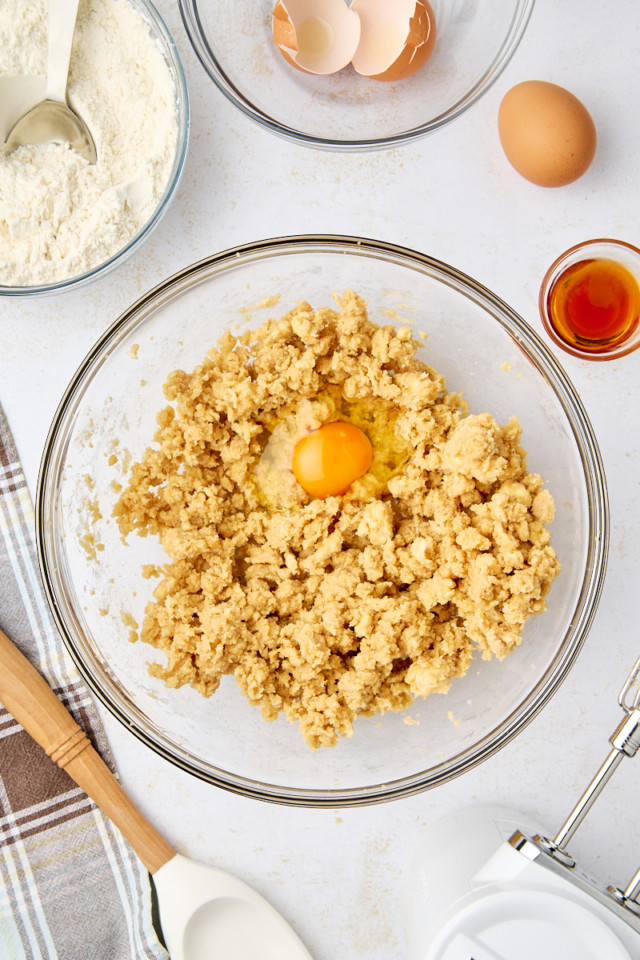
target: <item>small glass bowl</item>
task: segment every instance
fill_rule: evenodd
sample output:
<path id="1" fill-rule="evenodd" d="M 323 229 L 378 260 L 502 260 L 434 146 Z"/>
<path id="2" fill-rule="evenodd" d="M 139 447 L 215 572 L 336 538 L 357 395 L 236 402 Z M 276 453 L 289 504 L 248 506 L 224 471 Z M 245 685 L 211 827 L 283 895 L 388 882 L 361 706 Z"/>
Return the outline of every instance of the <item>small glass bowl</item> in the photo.
<path id="1" fill-rule="evenodd" d="M 15 297 L 43 296 L 77 289 L 106 274 L 132 256 L 150 236 L 166 214 L 175 196 L 182 174 L 186 158 L 189 138 L 189 101 L 186 80 L 180 57 L 174 41 L 161 16 L 149 0 L 127 0 L 148 23 L 150 35 L 163 54 L 171 74 L 175 94 L 177 129 L 176 148 L 172 166 L 163 195 L 149 220 L 127 244 L 105 261 L 82 274 L 47 284 L 12 286 L 0 284 L 0 296 Z"/>
<path id="2" fill-rule="evenodd" d="M 635 351 L 640 345 L 640 319 L 630 330 L 627 336 L 614 342 L 608 346 L 605 340 L 599 341 L 593 340 L 589 348 L 588 341 L 583 340 L 584 345 L 565 339 L 555 324 L 550 307 L 550 301 L 555 285 L 568 269 L 584 261 L 600 259 L 612 261 L 627 269 L 640 287 L 640 249 L 626 242 L 613 239 L 599 238 L 577 243 L 559 256 L 549 268 L 542 282 L 539 295 L 539 309 L 544 329 L 555 344 L 572 356 L 593 361 L 601 361 L 617 359 Z"/>
<path id="3" fill-rule="evenodd" d="M 472 768 L 510 741 L 545 704 L 571 668 L 587 634 L 602 589 L 608 545 L 608 509 L 605 479 L 598 447 L 579 397 L 549 349 L 521 318 L 497 296 L 455 268 L 426 255 L 388 243 L 356 237 L 302 236 L 260 241 L 218 253 L 177 273 L 144 295 L 105 331 L 76 372 L 59 406 L 44 449 L 36 499 L 39 559 L 50 605 L 67 647 L 91 689 L 126 727 L 172 763 L 206 781 L 245 796 L 294 805 L 324 807 L 368 804 L 400 797 L 440 784 Z M 112 511 L 132 462 L 138 459 L 154 436 L 157 412 L 167 404 L 161 387 L 173 369 L 193 370 L 224 332 L 252 329 L 269 316 L 281 316 L 303 298 L 315 306 L 332 304 L 332 293 L 350 287 L 363 296 L 376 323 L 408 325 L 429 335 L 418 355 L 445 376 L 449 390 L 462 390 L 472 412 L 489 411 L 500 423 L 518 415 L 530 470 L 541 473 L 557 504 L 550 534 L 563 569 L 548 595 L 546 611 L 527 620 L 521 645 L 503 661 L 475 659 L 467 675 L 453 682 L 450 693 L 416 700 L 406 712 L 357 718 L 353 735 L 332 748 L 312 752 L 285 718 L 266 722 L 227 676 L 208 700 L 190 688 L 170 689 L 147 673 L 147 662 L 162 655 L 144 642 L 129 643 L 131 617 L 140 625 L 153 588 L 142 565 L 167 561 L 155 537 L 121 539 Z"/>
<path id="4" fill-rule="evenodd" d="M 534 0 L 467 0 L 463 3 L 432 0 L 437 32 L 435 48 L 426 65 L 413 76 L 398 82 L 382 82 L 357 75 L 350 66 L 330 76 L 311 76 L 286 63 L 272 40 L 271 17 L 276 0 L 180 0 L 180 9 L 188 36 L 202 65 L 217 87 L 242 113 L 274 133 L 306 146 L 343 151 L 362 151 L 394 146 L 416 139 L 438 129 L 466 111 L 497 79 L 517 48 L 530 17 Z"/>

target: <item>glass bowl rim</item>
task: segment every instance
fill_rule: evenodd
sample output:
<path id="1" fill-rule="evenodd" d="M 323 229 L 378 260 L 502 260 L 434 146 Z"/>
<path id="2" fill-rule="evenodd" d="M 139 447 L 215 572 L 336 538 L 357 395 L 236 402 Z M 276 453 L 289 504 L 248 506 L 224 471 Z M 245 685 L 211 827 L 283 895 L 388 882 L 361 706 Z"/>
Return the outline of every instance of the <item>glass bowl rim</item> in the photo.
<path id="1" fill-rule="evenodd" d="M 164 192 L 150 218 L 127 244 L 104 261 L 79 275 L 50 283 L 16 286 L 0 285 L 0 296 L 16 298 L 41 296 L 74 290 L 85 285 L 107 273 L 130 257 L 154 231 L 166 213 L 175 196 L 184 171 L 190 135 L 190 101 L 185 72 L 176 43 L 164 20 L 151 0 L 134 0 L 148 12 L 150 22 L 164 42 L 164 52 L 168 54 L 176 77 L 175 89 L 177 112 L 177 132 L 176 149 L 171 171 Z"/>
<path id="2" fill-rule="evenodd" d="M 390 148 L 414 141 L 436 131 L 462 114 L 488 90 L 503 72 L 519 45 L 532 13 L 535 0 L 518 0 L 509 30 L 491 62 L 480 77 L 469 90 L 448 108 L 429 121 L 400 133 L 378 138 L 368 138 L 352 140 L 314 136 L 275 120 L 266 113 L 253 105 L 238 89 L 222 68 L 210 47 L 198 11 L 198 0 L 178 0 L 181 17 L 192 48 L 206 73 L 225 97 L 247 117 L 272 133 L 289 141 L 312 148 L 344 152 L 356 152 Z"/>
<path id="3" fill-rule="evenodd" d="M 609 245 L 615 248 L 622 248 L 637 256 L 640 264 L 640 248 L 627 241 L 606 237 L 598 237 L 579 242 L 568 248 L 555 259 L 546 272 L 541 283 L 538 299 L 538 304 L 541 320 L 546 333 L 555 344 L 568 354 L 580 359 L 599 362 L 616 360 L 635 352 L 640 346 L 640 335 L 631 345 L 626 339 L 611 352 L 595 353 L 581 350 L 564 341 L 557 333 L 548 316 L 547 303 L 548 292 L 557 272 L 576 255 L 592 247 Z"/>
<path id="4" fill-rule="evenodd" d="M 416 794 L 455 778 L 499 751 L 537 715 L 566 677 L 584 643 L 596 611 L 604 582 L 609 543 L 609 518 L 606 479 L 598 445 L 584 407 L 561 365 L 531 327 L 497 295 L 453 266 L 411 248 L 372 239 L 345 235 L 322 234 L 285 236 L 256 241 L 225 249 L 183 268 L 149 290 L 121 314 L 94 344 L 74 374 L 57 408 L 45 442 L 36 489 L 36 538 L 38 559 L 49 607 L 68 651 L 87 685 L 110 713 L 147 746 L 179 768 L 204 781 L 243 796 L 291 806 L 330 808 L 370 805 Z M 85 663 L 78 645 L 64 618 L 55 583 L 55 562 L 50 562 L 52 525 L 47 502 L 55 488 L 56 451 L 64 440 L 64 431 L 86 384 L 119 342 L 136 328 L 138 315 L 143 309 L 142 323 L 149 315 L 148 310 L 171 300 L 173 290 L 179 297 L 185 285 L 207 280 L 212 269 L 219 272 L 228 265 L 311 250 L 325 252 L 353 253 L 409 265 L 426 272 L 479 302 L 519 345 L 549 382 L 568 419 L 575 438 L 584 471 L 589 507 L 590 531 L 585 577 L 562 651 L 557 651 L 551 667 L 515 710 L 481 740 L 438 767 L 364 787 L 310 789 L 264 783 L 217 768 L 191 757 L 186 750 L 159 742 L 150 726 L 129 717 L 126 708 L 116 703 L 113 693 L 104 689 L 100 671 Z"/>

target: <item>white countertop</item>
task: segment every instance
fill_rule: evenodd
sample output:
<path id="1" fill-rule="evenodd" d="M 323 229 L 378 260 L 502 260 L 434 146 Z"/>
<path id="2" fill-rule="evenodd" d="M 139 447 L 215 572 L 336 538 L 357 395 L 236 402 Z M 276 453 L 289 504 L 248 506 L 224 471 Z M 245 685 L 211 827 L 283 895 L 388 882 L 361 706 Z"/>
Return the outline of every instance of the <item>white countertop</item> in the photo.
<path id="1" fill-rule="evenodd" d="M 0 300 L 0 400 L 12 428 L 32 494 L 46 433 L 64 389 L 80 361 L 104 329 L 142 293 L 175 270 L 216 251 L 247 241 L 295 233 L 347 233 L 404 244 L 453 264 L 502 296 L 544 337 L 537 310 L 538 287 L 547 268 L 559 253 L 575 242 L 599 235 L 640 242 L 640 69 L 640 6 L 632 0 L 603 5 L 592 0 L 538 0 L 524 39 L 508 67 L 488 93 L 463 116 L 430 137 L 400 149 L 356 155 L 315 152 L 275 138 L 241 115 L 214 87 L 193 55 L 174 0 L 156 0 L 182 55 L 191 95 L 192 139 L 183 182 L 167 218 L 143 249 L 118 270 L 76 293 L 32 300 Z M 542 713 L 495 757 L 451 783 L 407 800 L 352 810 L 293 809 L 240 798 L 198 781 L 161 759 L 107 715 L 103 717 L 123 784 L 147 815 L 182 853 L 232 871 L 258 889 L 293 923 L 316 960 L 409 960 L 401 909 L 402 890 L 414 851 L 426 826 L 452 810 L 497 799 L 556 830 L 608 752 L 608 738 L 621 718 L 616 695 L 640 649 L 636 601 L 640 579 L 640 453 L 636 423 L 640 351 L 617 362 L 595 363 L 574 359 L 553 348 L 582 398 L 599 443 L 608 479 L 611 516 L 610 558 L 606 583 L 595 621 L 575 668 Z M 595 162 L 582 180 L 561 189 L 539 189 L 520 178 L 508 165 L 498 142 L 496 119 L 500 100 L 509 87 L 524 79 L 545 79 L 564 85 L 585 102 L 600 134 Z M 599 877 L 625 886 L 640 864 L 640 832 L 637 815 L 640 761 L 625 761 L 572 844 L 572 851 Z"/>

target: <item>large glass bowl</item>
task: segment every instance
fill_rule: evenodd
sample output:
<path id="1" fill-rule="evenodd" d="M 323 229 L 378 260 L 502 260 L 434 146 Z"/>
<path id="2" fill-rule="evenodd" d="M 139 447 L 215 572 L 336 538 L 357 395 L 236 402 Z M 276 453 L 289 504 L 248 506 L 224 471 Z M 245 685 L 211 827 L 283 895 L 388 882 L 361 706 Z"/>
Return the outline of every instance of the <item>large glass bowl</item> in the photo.
<path id="1" fill-rule="evenodd" d="M 426 65 L 412 77 L 392 84 L 360 77 L 350 66 L 330 76 L 309 76 L 286 63 L 274 45 L 271 33 L 271 15 L 276 0 L 179 0 L 182 17 L 192 45 L 206 72 L 226 97 L 247 116 L 277 134 L 311 147 L 357 151 L 393 146 L 429 134 L 460 115 L 484 93 L 504 69 L 519 44 L 531 14 L 534 0 L 430 0 L 437 22 L 436 46 Z"/>
<path id="2" fill-rule="evenodd" d="M 187 268 L 153 289 L 113 323 L 79 367 L 59 406 L 46 443 L 37 491 L 37 531 L 40 561 L 51 606 L 68 648 L 90 687 L 116 717 L 158 753 L 198 777 L 244 795 L 299 805 L 351 805 L 386 800 L 435 786 L 477 765 L 513 738 L 553 694 L 576 658 L 593 616 L 603 581 L 607 549 L 607 496 L 599 452 L 579 398 L 552 354 L 523 320 L 495 295 L 451 266 L 419 253 L 376 241 L 348 237 L 304 236 L 262 241 L 225 251 Z M 228 676 L 209 700 L 189 688 L 169 689 L 148 675 L 147 663 L 163 655 L 146 644 L 128 642 L 130 614 L 139 624 L 153 584 L 142 577 L 141 565 L 166 559 L 157 542 L 132 535 L 125 546 L 110 514 L 129 465 L 152 442 L 156 413 L 166 405 L 161 386 L 174 368 L 194 369 L 223 331 L 255 326 L 268 315 L 278 317 L 302 298 L 317 306 L 332 304 L 332 293 L 350 287 L 367 299 L 371 317 L 379 323 L 408 322 L 429 333 L 421 356 L 446 376 L 448 389 L 462 389 L 472 412 L 488 411 L 502 423 L 515 413 L 520 419 L 531 470 L 542 474 L 557 503 L 551 536 L 563 567 L 549 594 L 547 610 L 526 622 L 522 644 L 502 662 L 475 660 L 467 676 L 453 682 L 450 693 L 416 701 L 409 711 L 356 720 L 354 736 L 331 748 L 310 752 L 295 726 L 282 719 L 267 723 Z"/>
<path id="3" fill-rule="evenodd" d="M 127 0 L 148 24 L 149 34 L 164 58 L 171 75 L 175 100 L 177 130 L 176 143 L 172 166 L 163 193 L 150 217 L 137 233 L 126 244 L 107 259 L 81 274 L 51 283 L 18 286 L 0 285 L 0 296 L 19 297 L 42 296 L 64 292 L 84 286 L 105 275 L 131 257 L 149 238 L 164 218 L 176 194 L 182 176 L 188 149 L 190 118 L 188 90 L 180 56 L 172 36 L 159 13 L 149 0 Z"/>

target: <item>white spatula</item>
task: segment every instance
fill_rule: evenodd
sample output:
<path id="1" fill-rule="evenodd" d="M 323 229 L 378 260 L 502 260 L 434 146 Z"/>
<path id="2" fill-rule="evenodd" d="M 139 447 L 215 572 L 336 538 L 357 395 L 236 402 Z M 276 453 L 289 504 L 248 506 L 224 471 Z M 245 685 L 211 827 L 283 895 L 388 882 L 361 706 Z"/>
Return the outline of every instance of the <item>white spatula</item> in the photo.
<path id="1" fill-rule="evenodd" d="M 311 956 L 287 922 L 266 900 L 244 882 L 221 870 L 196 863 L 178 854 L 144 817 L 127 795 L 81 729 L 38 672 L 0 630 L 0 701 L 24 728 L 94 801 L 120 830 L 152 875 L 157 891 L 163 935 L 172 960 L 277 960 L 312 960 Z"/>

